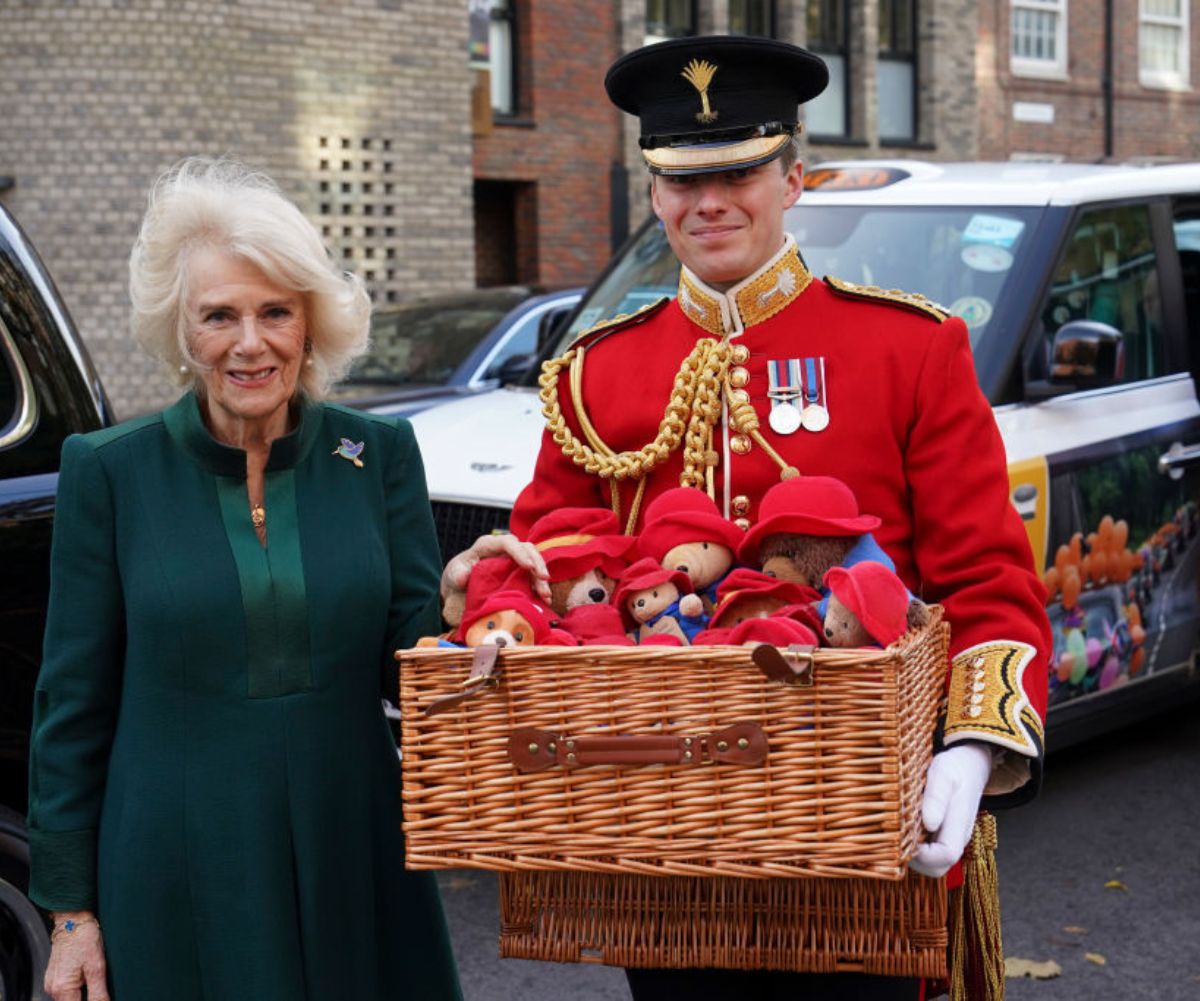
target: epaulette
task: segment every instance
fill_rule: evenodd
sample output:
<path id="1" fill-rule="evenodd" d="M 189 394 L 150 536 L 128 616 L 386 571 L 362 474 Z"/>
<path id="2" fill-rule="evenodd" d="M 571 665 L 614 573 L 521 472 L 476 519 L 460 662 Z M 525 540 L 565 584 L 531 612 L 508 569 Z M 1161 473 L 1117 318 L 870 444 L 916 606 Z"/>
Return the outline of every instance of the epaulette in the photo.
<path id="1" fill-rule="evenodd" d="M 603 337 L 642 322 L 654 315 L 671 301 L 670 297 L 664 296 L 652 302 L 648 303 L 632 313 L 622 314 L 603 320 L 578 334 L 568 347 L 570 348 L 590 346 Z"/>
<path id="2" fill-rule="evenodd" d="M 823 280 L 835 292 L 844 296 L 882 302 L 889 302 L 916 312 L 922 313 L 942 322 L 951 315 L 948 310 L 921 294 L 894 289 L 886 289 L 871 285 L 863 285 L 826 275 Z"/>

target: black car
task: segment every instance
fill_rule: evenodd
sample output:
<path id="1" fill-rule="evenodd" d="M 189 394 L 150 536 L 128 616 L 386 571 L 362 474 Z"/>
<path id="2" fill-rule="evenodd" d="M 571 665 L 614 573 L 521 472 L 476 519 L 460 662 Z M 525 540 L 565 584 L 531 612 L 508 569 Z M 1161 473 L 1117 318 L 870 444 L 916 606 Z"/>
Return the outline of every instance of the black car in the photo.
<path id="1" fill-rule="evenodd" d="M 85 350 L 50 278 L 24 234 L 5 210 L 0 206 L 0 1000 L 41 997 L 40 979 L 50 946 L 43 917 L 27 898 L 28 852 L 24 823 L 33 688 L 40 661 L 48 589 L 49 551 L 61 444 L 68 434 L 94 430 L 111 423 L 111 410 Z"/>

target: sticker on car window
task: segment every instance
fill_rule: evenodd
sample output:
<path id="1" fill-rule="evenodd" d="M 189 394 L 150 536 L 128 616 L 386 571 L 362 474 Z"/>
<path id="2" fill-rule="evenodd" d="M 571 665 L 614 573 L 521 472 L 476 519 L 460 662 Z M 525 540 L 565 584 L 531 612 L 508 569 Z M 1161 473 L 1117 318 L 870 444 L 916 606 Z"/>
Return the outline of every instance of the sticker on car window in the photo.
<path id="1" fill-rule="evenodd" d="M 1002 247 L 987 243 L 977 243 L 964 246 L 960 255 L 963 263 L 971 269 L 982 272 L 1002 272 L 1010 269 L 1014 261 L 1010 252 Z"/>
<path id="2" fill-rule="evenodd" d="M 1011 248 L 1023 230 L 1025 225 L 1023 221 L 1006 217 L 983 214 L 974 214 L 960 237 L 964 244 L 985 243 L 1004 248 Z"/>
<path id="3" fill-rule="evenodd" d="M 949 306 L 949 312 L 953 315 L 960 317 L 970 329 L 981 327 L 989 321 L 993 314 L 993 306 L 986 300 L 980 297 L 966 296 L 958 299 Z"/>

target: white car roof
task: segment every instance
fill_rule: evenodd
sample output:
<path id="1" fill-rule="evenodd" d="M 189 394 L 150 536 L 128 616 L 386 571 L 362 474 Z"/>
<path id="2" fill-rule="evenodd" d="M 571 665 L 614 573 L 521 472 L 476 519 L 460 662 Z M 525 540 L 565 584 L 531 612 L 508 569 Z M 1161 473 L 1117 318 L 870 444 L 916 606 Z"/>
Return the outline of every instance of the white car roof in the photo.
<path id="1" fill-rule="evenodd" d="M 1200 162 L 1145 166 L 1026 162 L 956 162 L 940 163 L 912 160 L 825 161 L 808 167 L 810 171 L 837 169 L 886 168 L 907 172 L 908 176 L 882 187 L 857 190 L 806 189 L 799 204 L 896 205 L 958 205 L 1063 206 L 1161 194 L 1185 193 L 1200 194 Z"/>

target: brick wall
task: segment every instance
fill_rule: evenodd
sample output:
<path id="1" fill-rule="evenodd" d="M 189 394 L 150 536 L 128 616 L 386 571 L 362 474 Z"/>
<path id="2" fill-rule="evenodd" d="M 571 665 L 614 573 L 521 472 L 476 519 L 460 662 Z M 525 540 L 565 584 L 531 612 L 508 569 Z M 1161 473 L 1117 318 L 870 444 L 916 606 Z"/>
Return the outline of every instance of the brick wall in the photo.
<path id="1" fill-rule="evenodd" d="M 478 180 L 524 182 L 536 185 L 536 196 L 523 189 L 518 211 L 518 244 L 530 238 L 528 227 L 519 225 L 523 213 L 536 210 L 535 251 L 522 251 L 525 261 L 532 252 L 536 260 L 536 281 L 549 287 L 591 282 L 610 257 L 610 168 L 622 155 L 619 113 L 606 101 L 602 77 L 617 53 L 614 4 L 606 2 L 580 3 L 573 0 L 521 0 L 516 9 L 519 59 L 517 115 L 510 119 L 496 118 L 491 132 L 475 137 L 474 174 Z"/>
<path id="2" fill-rule="evenodd" d="M 1010 9 L 1008 0 L 979 0 L 980 31 L 976 63 L 980 97 L 981 157 L 1005 159 L 1014 154 L 1047 154 L 1082 162 L 1103 160 L 1105 152 L 1105 114 L 1102 86 L 1104 66 L 1104 0 L 1072 0 L 1069 13 L 1066 79 L 1039 79 L 1014 75 L 1010 65 Z M 1197 158 L 1200 154 L 1200 17 L 1200 0 L 1190 0 L 1190 90 L 1174 91 L 1143 86 L 1139 81 L 1138 52 L 1138 6 L 1135 0 L 1116 0 L 1114 24 L 1113 160 L 1137 158 Z M 1026 122 L 1014 120 L 1013 106 L 1017 101 L 1052 107 L 1054 122 Z"/>
<path id="3" fill-rule="evenodd" d="M 0 174 L 15 176 L 17 185 L 2 197 L 38 246 L 67 302 L 120 414 L 126 416 L 168 403 L 173 392 L 154 364 L 139 353 L 127 331 L 126 263 L 151 180 L 185 154 L 232 154 L 268 171 L 324 230 L 332 250 L 345 266 L 366 275 L 378 301 L 473 286 L 469 100 L 465 5 L 426 0 L 80 0 L 71 1 L 6 4 L 0 44 Z"/>

